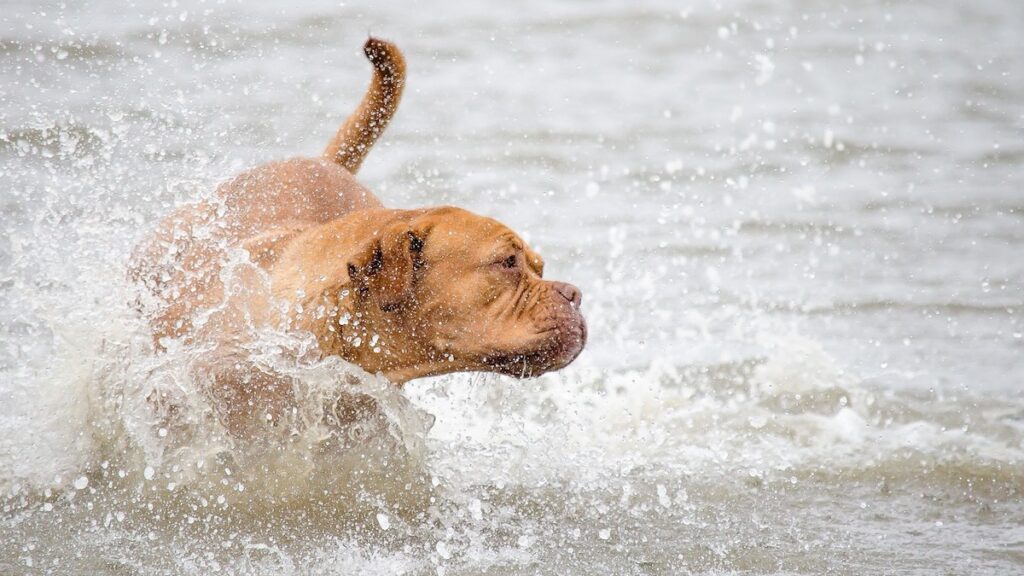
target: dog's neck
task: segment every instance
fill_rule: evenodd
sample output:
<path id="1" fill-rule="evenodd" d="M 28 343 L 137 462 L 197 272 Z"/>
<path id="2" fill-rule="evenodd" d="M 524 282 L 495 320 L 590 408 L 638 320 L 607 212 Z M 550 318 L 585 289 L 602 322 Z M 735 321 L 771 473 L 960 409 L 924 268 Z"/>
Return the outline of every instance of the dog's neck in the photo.
<path id="1" fill-rule="evenodd" d="M 455 358 L 438 353 L 424 338 L 415 336 L 424 332 L 413 327 L 401 311 L 384 312 L 374 309 L 374 304 L 366 300 L 348 282 L 326 286 L 290 304 L 286 322 L 288 328 L 306 331 L 315 334 L 323 356 L 337 356 L 358 366 L 369 373 L 380 374 L 399 386 L 412 379 L 455 372 L 464 369 Z"/>

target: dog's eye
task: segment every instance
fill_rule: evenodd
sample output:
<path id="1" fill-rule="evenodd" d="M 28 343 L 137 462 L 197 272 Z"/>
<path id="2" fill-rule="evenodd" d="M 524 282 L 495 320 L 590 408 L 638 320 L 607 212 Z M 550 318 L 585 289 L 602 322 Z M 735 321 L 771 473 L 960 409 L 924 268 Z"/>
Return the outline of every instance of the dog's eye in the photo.
<path id="1" fill-rule="evenodd" d="M 507 269 L 512 269 L 516 267 L 518 262 L 517 263 L 517 258 L 515 254 L 509 256 L 502 261 L 502 266 Z"/>

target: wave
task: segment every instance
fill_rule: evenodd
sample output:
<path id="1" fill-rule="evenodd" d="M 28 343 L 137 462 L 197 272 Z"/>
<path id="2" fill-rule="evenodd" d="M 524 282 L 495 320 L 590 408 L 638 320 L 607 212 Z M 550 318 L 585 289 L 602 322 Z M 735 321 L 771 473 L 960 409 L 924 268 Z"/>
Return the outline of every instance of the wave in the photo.
<path id="1" fill-rule="evenodd" d="M 52 364 L 11 381 L 17 400 L 1 422 L 6 440 L 0 444 L 0 493 L 13 507 L 33 506 L 56 499 L 74 499 L 77 494 L 121 494 L 116 500 L 173 507 L 214 507 L 230 515 L 233 509 L 251 514 L 273 510 L 362 517 L 370 510 L 386 509 L 398 513 L 417 513 L 431 489 L 424 465 L 424 441 L 433 418 L 410 403 L 394 385 L 337 358 L 310 360 L 301 351 L 310 347 L 311 341 L 276 333 L 263 334 L 251 354 L 258 366 L 281 374 L 293 381 L 294 407 L 275 421 L 262 422 L 247 439 L 228 432 L 219 416 L 219 407 L 204 390 L 204 347 L 173 344 L 164 353 L 155 352 L 145 324 L 124 305 L 121 310 L 64 316 L 50 323 L 59 344 Z M 129 301 L 121 290 L 106 301 Z"/>
<path id="2" fill-rule="evenodd" d="M 536 386 L 510 388 L 493 382 L 454 393 L 428 386 L 417 390 L 417 401 L 439 416 L 433 436 L 451 461 L 441 458 L 437 469 L 451 468 L 439 475 L 479 483 L 529 484 L 559 478 L 585 484 L 587 478 L 599 483 L 633 468 L 691 477 L 729 478 L 741 472 L 771 483 L 799 479 L 873 480 L 963 486 L 1014 494 L 1024 491 L 1024 402 L 987 399 L 961 395 L 916 394 L 872 386 L 845 370 L 814 341 L 788 336 L 767 344 L 771 355 L 710 366 L 678 366 L 665 359 L 644 370 L 546 377 Z M 478 415 L 470 426 L 458 415 L 468 412 Z M 470 471 L 465 465 L 467 450 L 476 455 Z M 574 454 L 575 458 L 551 458 L 552 454 Z"/>
<path id="3" fill-rule="evenodd" d="M 715 365 L 676 365 L 667 357 L 644 369 L 610 372 L 579 370 L 572 376 L 555 374 L 512 387 L 497 376 L 450 376 L 412 384 L 404 391 L 339 359 L 294 360 L 311 343 L 279 334 L 264 334 L 253 354 L 258 363 L 294 378 L 299 403 L 291 416 L 264 429 L 258 441 L 236 439 L 221 426 L 216 409 L 201 390 L 202 349 L 180 346 L 156 355 L 139 320 L 128 313 L 98 322 L 92 316 L 60 322 L 58 362 L 37 374 L 25 374 L 0 452 L 0 494 L 29 503 L 76 492 L 76 481 L 97 490 L 112 489 L 163 502 L 209 502 L 258 510 L 294 508 L 366 514 L 365 502 L 421 512 L 437 478 L 449 486 L 514 485 L 569 480 L 582 486 L 635 468 L 691 477 L 732 477 L 739 471 L 762 482 L 823 480 L 925 483 L 1003 495 L 1024 493 L 1024 402 L 956 394 L 921 393 L 871 385 L 844 369 L 814 341 L 789 336 L 761 342 L 768 354 Z M 330 406 L 356 397 L 369 399 L 379 410 L 347 427 L 332 426 Z"/>

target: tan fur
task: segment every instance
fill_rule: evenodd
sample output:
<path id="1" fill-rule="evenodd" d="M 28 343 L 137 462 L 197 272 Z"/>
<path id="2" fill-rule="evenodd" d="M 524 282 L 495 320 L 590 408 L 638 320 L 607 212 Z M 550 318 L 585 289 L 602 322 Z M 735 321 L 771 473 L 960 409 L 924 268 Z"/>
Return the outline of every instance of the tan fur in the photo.
<path id="1" fill-rule="evenodd" d="M 135 249 L 129 276 L 141 285 L 140 306 L 148 315 L 158 349 L 171 339 L 215 345 L 203 368 L 210 380 L 210 395 L 222 405 L 222 413 L 231 430 L 240 431 L 258 414 L 278 413 L 288 405 L 290 388 L 279 377 L 251 366 L 242 353 L 249 324 L 314 334 L 322 356 L 336 355 L 399 384 L 418 377 L 461 371 L 494 371 L 516 376 L 534 375 L 565 366 L 579 354 L 587 337 L 577 289 L 569 284 L 542 280 L 543 262 L 516 234 L 499 222 L 453 207 L 404 210 L 387 209 L 351 176 L 394 113 L 404 79 L 404 60 L 395 45 L 371 38 L 364 47 L 376 70 L 369 92 L 320 159 L 297 159 L 270 163 L 247 171 L 217 188 L 217 201 L 183 206 L 170 215 Z M 225 262 L 241 248 L 254 268 L 236 275 L 228 287 L 221 277 Z M 271 295 L 256 289 L 269 276 Z"/>
<path id="2" fill-rule="evenodd" d="M 405 82 L 405 61 L 400 51 L 393 44 L 370 37 L 364 46 L 364 52 L 374 67 L 374 72 L 369 89 L 355 112 L 350 116 L 324 151 L 324 157 L 336 162 L 353 174 L 357 172 L 364 158 L 389 123 L 399 105 Z"/>

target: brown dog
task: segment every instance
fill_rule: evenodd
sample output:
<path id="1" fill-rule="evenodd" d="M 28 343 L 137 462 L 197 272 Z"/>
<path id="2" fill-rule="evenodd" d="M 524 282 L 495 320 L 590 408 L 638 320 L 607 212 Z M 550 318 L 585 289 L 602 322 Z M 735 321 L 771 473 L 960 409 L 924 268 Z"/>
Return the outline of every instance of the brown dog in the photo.
<path id="1" fill-rule="evenodd" d="M 543 262 L 515 233 L 497 221 L 453 207 L 401 210 L 387 209 L 352 177 L 396 110 L 405 80 L 405 60 L 392 44 L 371 37 L 363 48 L 374 68 L 373 80 L 365 97 L 328 146 L 322 158 L 289 160 L 256 167 L 217 188 L 218 201 L 184 206 L 165 219 L 135 251 L 129 275 L 144 287 L 143 298 L 159 348 L 171 338 L 215 343 L 230 351 L 245 337 L 237 325 L 241 321 L 314 334 L 322 356 L 335 355 L 399 384 L 418 377 L 464 371 L 492 371 L 519 377 L 536 375 L 566 366 L 581 352 L 587 335 L 580 309 L 581 292 L 571 284 L 542 280 Z M 232 405 L 228 411 L 231 420 L 246 418 L 253 400 L 278 395 L 275 376 L 251 368 L 229 352 L 210 364 L 215 375 L 213 394 Z M 220 272 L 240 248 L 270 278 L 271 298 L 262 297 L 240 285 L 225 285 Z M 220 322 L 209 321 L 211 310 L 229 311 Z"/>

